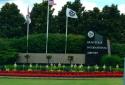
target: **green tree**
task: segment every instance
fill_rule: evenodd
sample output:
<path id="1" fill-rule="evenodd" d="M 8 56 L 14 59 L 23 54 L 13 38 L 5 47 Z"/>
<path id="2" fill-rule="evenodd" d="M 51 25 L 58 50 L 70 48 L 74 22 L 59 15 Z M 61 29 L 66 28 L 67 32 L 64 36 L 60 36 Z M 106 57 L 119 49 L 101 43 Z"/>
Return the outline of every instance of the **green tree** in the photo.
<path id="1" fill-rule="evenodd" d="M 94 10 L 85 11 L 83 12 L 82 17 L 82 28 L 84 28 L 84 30 L 82 31 L 84 34 L 89 30 L 93 30 L 98 32 L 98 30 L 102 29 L 100 28 L 102 23 L 101 24 L 102 20 L 101 14 L 99 8 L 95 7 L 95 8 L 92 9 Z"/>
<path id="2" fill-rule="evenodd" d="M 104 24 L 102 25 L 106 27 L 101 30 L 103 30 L 103 34 L 110 38 L 111 40 L 115 41 L 119 39 L 120 39 L 122 27 L 122 24 L 120 22 L 120 13 L 118 9 L 117 5 L 114 5 L 114 4 L 110 6 L 105 6 L 102 11 L 103 22 Z"/>
<path id="3" fill-rule="evenodd" d="M 18 55 L 17 54 L 16 50 L 10 47 L 9 44 L 9 43 L 2 39 L 0 39 L 0 64 L 14 63 L 15 62 Z"/>
<path id="4" fill-rule="evenodd" d="M 46 1 L 41 2 L 43 3 L 37 4 L 39 3 L 34 4 L 34 6 L 31 12 L 31 20 L 32 20 L 30 32 L 33 33 L 42 33 L 40 32 L 45 33 L 46 33 L 46 29 L 47 19 L 47 5 L 48 5 Z M 50 6 L 50 11 L 49 9 L 50 13 L 50 18 L 49 18 L 51 22 L 52 17 L 53 18 L 52 14 L 53 14 L 54 9 L 51 9 L 52 6 Z M 52 23 L 48 24 L 51 25 L 51 24 Z"/>
<path id="5" fill-rule="evenodd" d="M 7 3 L 1 8 L 0 15 L 0 36 L 3 37 L 9 37 L 7 38 L 14 37 L 18 37 L 24 35 L 24 30 L 23 25 L 25 21 L 24 17 L 23 16 L 22 14 L 21 16 L 19 9 L 18 9 L 16 4 L 12 3 L 13 4 Z"/>

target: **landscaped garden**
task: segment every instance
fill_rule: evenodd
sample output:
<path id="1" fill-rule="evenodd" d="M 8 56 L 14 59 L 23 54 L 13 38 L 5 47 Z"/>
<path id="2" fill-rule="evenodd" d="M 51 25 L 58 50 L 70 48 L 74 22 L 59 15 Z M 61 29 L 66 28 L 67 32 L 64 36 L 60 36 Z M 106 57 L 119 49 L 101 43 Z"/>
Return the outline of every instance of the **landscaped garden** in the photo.
<path id="1" fill-rule="evenodd" d="M 62 64 L 54 65 L 56 64 L 44 65 L 37 65 L 39 64 L 33 65 L 32 64 L 26 65 L 17 65 L 16 63 L 13 65 L 7 65 L 1 66 L 0 76 L 11 76 L 28 77 L 122 77 L 123 75 L 123 69 L 118 66 L 120 65 L 116 65 L 116 67 L 108 66 L 105 65 L 101 66 L 96 65 L 94 66 L 85 66 L 81 64 L 82 65 L 78 65 L 74 64 L 76 65 L 71 64 L 70 66 L 66 65 L 60 65 Z"/>

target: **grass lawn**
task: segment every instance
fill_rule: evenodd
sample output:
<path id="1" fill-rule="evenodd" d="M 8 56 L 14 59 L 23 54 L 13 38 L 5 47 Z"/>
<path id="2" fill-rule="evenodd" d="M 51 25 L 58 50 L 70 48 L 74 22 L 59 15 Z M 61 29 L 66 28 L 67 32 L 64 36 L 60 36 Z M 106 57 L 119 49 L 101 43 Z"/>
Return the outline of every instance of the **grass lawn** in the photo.
<path id="1" fill-rule="evenodd" d="M 0 85 L 122 85 L 123 83 L 123 79 L 121 78 L 95 78 L 87 79 L 83 79 L 77 80 L 79 79 L 75 80 L 63 80 L 49 79 L 43 79 L 41 78 L 37 79 L 39 78 L 29 79 L 25 78 L 27 79 L 24 79 L 20 78 L 22 79 L 16 78 L 0 78 Z"/>

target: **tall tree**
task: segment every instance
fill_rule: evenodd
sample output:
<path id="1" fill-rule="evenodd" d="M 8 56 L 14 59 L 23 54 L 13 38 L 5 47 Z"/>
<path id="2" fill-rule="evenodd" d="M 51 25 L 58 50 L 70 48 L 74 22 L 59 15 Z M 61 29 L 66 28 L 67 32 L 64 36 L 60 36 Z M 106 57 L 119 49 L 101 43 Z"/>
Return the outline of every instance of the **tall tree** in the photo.
<path id="1" fill-rule="evenodd" d="M 3 37 L 9 37 L 7 38 L 12 37 L 18 37 L 24 35 L 23 28 L 24 30 L 23 25 L 25 20 L 23 16 L 23 15 L 20 14 L 20 10 L 18 8 L 16 4 L 12 3 L 13 4 L 7 3 L 1 8 L 0 15 L 0 36 Z"/>
<path id="2" fill-rule="evenodd" d="M 81 25 L 83 29 L 84 27 L 84 30 L 82 30 L 83 34 L 87 34 L 85 33 L 89 30 L 93 30 L 96 31 L 100 30 L 101 25 L 102 23 L 101 24 L 102 20 L 101 14 L 99 8 L 95 7 L 94 9 L 93 7 L 93 10 L 84 11 L 82 14 L 81 21 L 82 19 L 82 25 Z"/>
<path id="3" fill-rule="evenodd" d="M 39 3 L 34 4 L 34 6 L 31 12 L 31 20 L 32 20 L 31 24 L 31 28 L 30 32 L 33 33 L 46 33 L 46 26 L 47 22 L 46 24 L 47 20 L 47 17 L 46 19 L 47 15 L 47 7 L 48 5 L 46 1 L 41 2 L 43 3 L 37 4 Z M 51 10 L 51 5 L 50 8 L 50 22 L 53 16 L 52 15 L 54 10 L 52 8 Z M 49 25 L 51 25 L 50 23 Z"/>
<path id="4" fill-rule="evenodd" d="M 110 6 L 105 6 L 102 11 L 102 14 L 104 26 L 107 26 L 102 30 L 106 30 L 105 31 L 106 36 L 111 38 L 111 40 L 115 40 L 115 41 L 119 39 L 120 39 L 121 31 L 122 29 L 121 28 L 122 24 L 120 24 L 120 20 L 121 22 L 120 17 L 120 11 L 118 9 L 117 5 L 114 5 L 114 4 Z"/>
<path id="5" fill-rule="evenodd" d="M 120 22 L 121 32 L 120 43 L 125 43 L 125 14 L 121 14 L 120 18 Z"/>

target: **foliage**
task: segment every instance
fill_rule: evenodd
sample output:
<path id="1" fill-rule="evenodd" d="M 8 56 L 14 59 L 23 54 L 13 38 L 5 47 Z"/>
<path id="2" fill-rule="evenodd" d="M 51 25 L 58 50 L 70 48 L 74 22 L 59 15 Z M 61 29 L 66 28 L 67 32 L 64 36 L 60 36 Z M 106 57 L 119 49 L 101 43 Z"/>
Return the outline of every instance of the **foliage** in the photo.
<path id="1" fill-rule="evenodd" d="M 46 26 L 47 22 L 46 24 L 47 20 L 47 17 L 46 19 L 47 15 L 47 5 L 48 5 L 46 1 L 41 2 L 43 3 L 37 4 L 39 3 L 34 4 L 34 6 L 31 12 L 31 20 L 32 20 L 30 32 L 33 33 L 42 33 L 40 32 L 45 33 L 46 31 Z M 52 14 L 54 10 L 52 8 L 51 10 L 51 5 L 50 8 L 50 22 L 53 17 L 52 18 Z M 51 25 L 51 24 L 52 23 L 48 24 Z"/>
<path id="2" fill-rule="evenodd" d="M 21 36 L 25 34 L 23 27 L 24 28 L 23 26 L 25 25 L 23 25 L 25 21 L 23 15 L 21 15 L 19 10 L 16 4 L 12 3 L 13 4 L 7 3 L 1 8 L 0 15 L 0 37 L 5 37 L 9 38 L 13 37 L 17 37 Z"/>
<path id="3" fill-rule="evenodd" d="M 119 55 L 120 57 L 124 57 L 125 55 L 125 44 L 113 43 L 111 44 L 112 54 Z"/>
<path id="4" fill-rule="evenodd" d="M 1 66 L 3 65 L 0 66 L 0 70 L 7 71 L 43 71 L 58 72 L 123 72 L 123 68 L 117 68 L 114 66 L 106 66 L 105 70 L 101 67 L 103 66 L 98 66 L 98 70 L 95 66 L 97 65 L 93 66 L 89 66 L 89 68 L 88 70 L 88 66 L 85 66 L 81 64 L 82 65 L 75 65 L 77 64 L 73 65 L 74 64 L 70 65 L 61 65 L 61 63 L 59 67 L 57 64 L 44 65 L 36 64 L 28 64 L 18 65 L 18 63 L 15 69 L 14 65 L 10 64 L 12 65 L 5 65 Z"/>
<path id="5" fill-rule="evenodd" d="M 122 60 L 119 56 L 115 55 L 107 56 L 109 55 L 104 55 L 101 60 L 101 62 L 104 66 L 104 64 L 110 66 L 116 66 L 117 64 L 121 65 L 122 64 Z"/>
<path id="6" fill-rule="evenodd" d="M 4 42 L 1 38 L 0 43 L 0 64 L 9 63 L 14 63 L 16 60 L 17 55 L 18 57 L 16 50 L 12 48 L 11 49 L 9 45 L 5 40 Z"/>
<path id="7" fill-rule="evenodd" d="M 84 52 L 85 46 L 85 37 L 81 35 L 76 35 L 70 34 L 68 35 L 67 52 L 70 53 L 86 53 Z M 59 53 L 64 53 L 65 37 L 65 35 L 63 34 L 49 34 L 48 50 L 49 53 L 54 53 L 52 52 Z M 42 52 L 43 53 L 45 52 L 45 48 L 46 34 L 32 34 L 34 35 L 30 35 L 29 38 L 29 52 L 40 53 Z M 19 52 L 26 52 L 26 37 L 22 37 L 22 38 L 7 39 L 6 41 L 8 41 L 8 42 L 12 48 L 17 50 Z M 124 53 L 125 47 L 125 45 L 123 44 L 116 43 L 112 43 L 111 45 L 111 49 L 112 53 L 113 54 L 117 55 L 121 57 L 124 57 L 125 51 Z"/>
<path id="8" fill-rule="evenodd" d="M 49 34 L 48 51 L 50 53 L 64 53 L 65 45 L 65 35 L 63 34 Z M 45 47 L 46 43 L 45 45 L 46 38 L 45 40 L 46 36 L 45 34 L 37 34 L 35 35 L 30 35 L 29 38 L 29 52 L 38 53 L 42 53 L 40 52 L 44 53 L 45 51 Z M 85 51 L 83 50 L 84 48 L 85 39 L 84 36 L 78 35 L 70 35 L 72 34 L 68 35 L 68 40 L 67 44 L 68 42 L 67 52 L 70 53 L 82 53 Z M 17 49 L 18 52 L 26 52 L 26 37 L 21 37 L 23 38 L 16 39 L 12 39 L 10 45 L 13 47 L 11 48 Z"/>
<path id="9" fill-rule="evenodd" d="M 50 8 L 50 15 L 49 22 L 50 20 L 49 27 L 49 33 L 65 33 L 65 24 L 66 14 L 65 16 L 66 8 L 67 6 L 75 11 L 76 11 L 77 15 L 78 15 L 78 19 L 75 19 L 69 18 L 68 27 L 68 33 L 71 34 L 80 34 L 85 35 L 87 30 L 93 30 L 104 36 L 105 36 L 111 39 L 111 41 L 120 43 L 124 43 L 125 39 L 124 40 L 125 34 L 125 29 L 124 31 L 125 23 L 125 16 L 124 14 L 120 14 L 120 12 L 117 5 L 113 4 L 110 6 L 107 5 L 102 8 L 102 11 L 100 11 L 100 9 L 96 7 L 92 10 L 86 11 L 82 4 L 80 0 L 76 0 L 73 2 L 67 2 L 58 13 L 58 15 L 52 15 L 54 11 L 54 8 L 53 10 L 51 5 Z M 14 3 L 10 4 L 11 3 L 7 3 L 1 8 L 0 15 L 0 36 L 3 37 L 10 37 L 8 38 L 15 37 L 24 36 L 26 33 L 26 25 L 24 25 L 24 17 L 18 12 L 20 12 L 16 5 Z M 30 25 L 30 34 L 37 33 L 45 33 L 46 31 L 46 26 L 47 8 L 47 3 L 46 1 L 42 1 L 44 2 L 37 4 L 39 3 L 34 4 L 34 6 L 31 12 L 31 18 L 32 22 Z"/>

